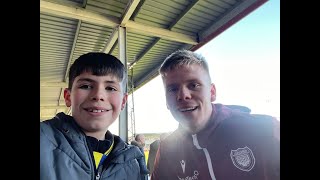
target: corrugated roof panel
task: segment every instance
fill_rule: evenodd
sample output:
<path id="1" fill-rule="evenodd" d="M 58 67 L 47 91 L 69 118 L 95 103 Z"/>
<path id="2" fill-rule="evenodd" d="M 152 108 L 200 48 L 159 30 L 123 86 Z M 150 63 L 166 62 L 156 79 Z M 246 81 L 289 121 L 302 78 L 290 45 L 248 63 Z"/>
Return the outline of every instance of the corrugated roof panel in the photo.
<path id="1" fill-rule="evenodd" d="M 227 4 L 222 2 L 223 1 L 208 1 L 204 0 L 199 3 L 199 6 L 203 6 L 201 7 L 205 8 L 210 9 L 205 11 L 208 13 L 211 11 L 214 11 L 219 13 L 223 13 L 227 10 L 226 9 L 232 7 Z"/>
<path id="2" fill-rule="evenodd" d="M 134 61 L 142 55 L 149 46 L 154 42 L 156 38 L 155 37 L 145 36 L 140 35 L 135 33 L 127 33 L 127 48 L 128 46 L 127 57 L 128 55 L 127 61 L 130 63 Z"/>
<path id="3" fill-rule="evenodd" d="M 41 109 L 41 113 L 40 111 L 42 118 L 43 116 L 46 117 L 54 117 L 56 110 L 54 109 Z"/>
<path id="4" fill-rule="evenodd" d="M 55 97 L 55 98 L 59 95 L 61 88 L 59 87 L 40 87 L 40 97 L 47 97 L 45 98 L 51 97 Z"/>
<path id="5" fill-rule="evenodd" d="M 118 58 L 119 58 L 119 50 L 118 45 L 116 42 L 115 47 L 111 53 L 112 55 Z"/>
<path id="6" fill-rule="evenodd" d="M 155 22 L 163 25 L 167 25 L 168 23 L 169 22 L 170 22 L 174 20 L 174 16 L 163 15 L 159 14 L 162 12 L 158 10 L 160 12 L 155 12 L 149 9 L 152 9 L 150 8 L 146 9 L 145 8 L 142 12 L 141 10 L 141 15 L 142 13 L 144 17 L 141 19 L 147 20 L 151 22 Z M 155 9 L 157 8 L 153 7 L 151 7 Z M 168 13 L 167 11 L 166 13 Z"/>
<path id="7" fill-rule="evenodd" d="M 137 63 L 133 68 L 134 80 L 136 83 L 137 79 L 139 79 L 143 77 L 147 73 L 147 69 L 153 68 L 153 69 L 160 65 L 166 57 L 170 54 L 175 50 L 179 49 L 184 44 L 182 43 L 173 42 L 168 40 L 161 39 L 160 41 L 151 48 L 147 55 L 146 55 L 139 61 Z"/>
<path id="8" fill-rule="evenodd" d="M 188 13 L 178 22 L 176 26 L 174 26 L 172 30 L 178 32 L 187 34 L 194 33 L 199 33 L 199 31 L 202 31 L 207 27 L 214 23 L 215 20 L 230 8 L 232 8 L 232 6 L 228 3 L 221 1 L 200 1 L 191 9 L 190 9 Z M 236 2 L 231 2 L 234 3 Z"/>
<path id="9" fill-rule="evenodd" d="M 100 13 L 120 18 L 124 11 L 128 2 L 128 0 L 120 0 L 122 1 L 116 0 L 109 0 L 105 1 L 101 0 L 88 0 L 87 2 L 86 9 Z"/>
<path id="10" fill-rule="evenodd" d="M 62 81 L 65 75 L 63 75 L 67 65 L 67 60 L 69 57 L 70 52 L 72 48 L 72 43 L 74 38 L 77 25 L 77 20 L 73 20 L 71 19 L 58 17 L 46 14 L 40 13 L 40 81 Z"/>
<path id="11" fill-rule="evenodd" d="M 171 1 L 146 1 L 141 8 L 141 9 L 138 15 L 136 16 L 135 21 L 147 24 L 153 26 L 157 27 L 166 28 L 170 26 L 188 4 L 184 5 Z"/>
<path id="12" fill-rule="evenodd" d="M 236 3 L 242 1 L 240 0 L 219 0 L 222 1 L 226 3 L 231 5 L 235 5 Z"/>
<path id="13" fill-rule="evenodd" d="M 44 1 L 53 2 L 58 4 L 71 5 L 76 5 L 81 6 L 83 4 L 84 0 L 46 0 Z"/>
<path id="14" fill-rule="evenodd" d="M 109 27 L 105 26 L 98 25 L 82 21 L 76 42 L 72 59 L 70 63 L 72 64 L 76 58 L 77 59 L 80 55 L 90 52 L 94 51 L 95 52 L 102 52 L 105 46 L 107 41 L 109 38 L 111 34 L 113 29 Z"/>

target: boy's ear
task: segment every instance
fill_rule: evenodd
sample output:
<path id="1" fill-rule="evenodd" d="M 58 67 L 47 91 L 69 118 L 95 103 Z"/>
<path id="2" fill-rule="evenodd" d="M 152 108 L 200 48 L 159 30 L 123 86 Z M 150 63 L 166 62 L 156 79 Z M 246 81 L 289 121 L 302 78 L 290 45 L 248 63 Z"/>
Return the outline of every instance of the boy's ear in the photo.
<path id="1" fill-rule="evenodd" d="M 121 110 L 123 110 L 127 101 L 128 94 L 126 92 L 123 97 L 121 106 Z"/>
<path id="2" fill-rule="evenodd" d="M 69 107 L 71 106 L 71 102 L 70 93 L 71 93 L 69 89 L 67 88 L 65 88 L 64 91 L 64 97 L 66 106 Z"/>

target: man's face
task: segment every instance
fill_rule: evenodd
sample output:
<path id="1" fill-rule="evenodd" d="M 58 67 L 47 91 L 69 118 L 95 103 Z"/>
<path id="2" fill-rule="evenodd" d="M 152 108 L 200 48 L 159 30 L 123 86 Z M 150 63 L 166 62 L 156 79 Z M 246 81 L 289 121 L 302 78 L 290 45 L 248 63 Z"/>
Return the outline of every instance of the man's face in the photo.
<path id="1" fill-rule="evenodd" d="M 119 115 L 120 111 L 123 109 L 127 99 L 127 94 L 124 94 L 121 86 L 121 82 L 115 77 L 111 75 L 99 76 L 95 76 L 88 72 L 85 72 L 76 77 L 72 85 L 72 90 L 66 89 L 64 95 L 67 106 L 72 108 L 72 115 L 77 123 L 78 123 L 86 134 L 91 133 L 101 132 L 103 135 L 107 131 L 108 127 L 114 122 Z"/>
<path id="2" fill-rule="evenodd" d="M 183 127 L 191 132 L 195 133 L 202 129 L 210 118 L 212 111 L 212 106 L 211 102 L 215 101 L 215 95 L 216 93 L 214 84 L 211 84 L 208 72 L 205 71 L 201 66 L 197 64 L 192 64 L 194 65 L 185 66 L 166 72 L 162 77 L 165 88 L 167 107 L 171 112 L 173 116 Z"/>
<path id="3" fill-rule="evenodd" d="M 140 135 L 138 141 L 142 143 L 140 144 L 145 144 L 145 139 L 144 135 Z"/>

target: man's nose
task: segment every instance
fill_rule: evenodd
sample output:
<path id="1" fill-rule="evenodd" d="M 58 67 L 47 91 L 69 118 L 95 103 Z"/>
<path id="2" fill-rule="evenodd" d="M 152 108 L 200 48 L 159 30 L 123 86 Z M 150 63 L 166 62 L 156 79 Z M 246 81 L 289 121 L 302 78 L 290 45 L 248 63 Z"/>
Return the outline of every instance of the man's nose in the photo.
<path id="1" fill-rule="evenodd" d="M 181 87 L 181 89 L 180 87 L 177 95 L 177 100 L 182 100 L 191 99 L 191 94 L 189 89 L 185 87 Z"/>

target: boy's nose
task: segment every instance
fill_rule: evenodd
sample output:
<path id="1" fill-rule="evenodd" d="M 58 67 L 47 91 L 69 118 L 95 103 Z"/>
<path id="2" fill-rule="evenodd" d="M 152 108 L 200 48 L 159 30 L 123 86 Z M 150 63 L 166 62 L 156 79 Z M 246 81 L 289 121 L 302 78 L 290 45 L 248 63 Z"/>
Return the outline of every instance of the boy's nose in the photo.
<path id="1" fill-rule="evenodd" d="M 92 100 L 97 101 L 104 101 L 105 99 L 105 90 L 100 88 L 98 88 L 98 89 L 92 92 Z"/>

